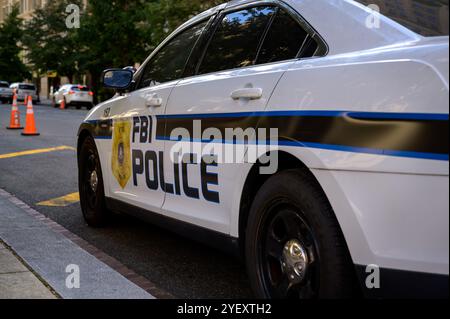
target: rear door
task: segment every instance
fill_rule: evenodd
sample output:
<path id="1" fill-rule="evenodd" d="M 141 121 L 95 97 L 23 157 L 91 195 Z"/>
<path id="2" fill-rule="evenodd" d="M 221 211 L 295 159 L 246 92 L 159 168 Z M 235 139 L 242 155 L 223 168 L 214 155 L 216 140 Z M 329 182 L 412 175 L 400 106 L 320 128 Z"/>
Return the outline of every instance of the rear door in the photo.
<path id="1" fill-rule="evenodd" d="M 291 66 L 307 38 L 307 34 L 285 10 L 274 5 L 266 5 L 241 6 L 225 11 L 217 20 L 215 28 L 196 68 L 196 75 L 179 82 L 172 93 L 164 118 L 166 122 L 166 128 L 158 138 L 166 140 L 164 175 L 175 184 L 173 191 L 167 194 L 164 206 L 165 215 L 224 233 L 229 233 L 230 213 L 235 205 L 240 168 L 239 164 L 243 159 L 242 148 L 233 150 L 235 160 L 223 153 L 217 154 L 212 151 L 209 156 L 192 158 L 189 154 L 180 162 L 174 161 L 174 147 L 178 145 L 179 138 L 171 134 L 185 130 L 191 134 L 188 140 L 195 150 L 199 146 L 206 146 L 204 137 L 195 135 L 196 130 L 202 132 L 207 128 L 213 128 L 222 135 L 221 139 L 214 141 L 220 144 L 239 144 L 238 138 L 226 139 L 226 131 L 244 129 L 243 139 L 253 138 L 251 128 L 256 129 L 258 120 L 255 112 L 264 111 L 276 85 L 285 71 Z M 289 33 L 290 37 L 282 36 Z"/>

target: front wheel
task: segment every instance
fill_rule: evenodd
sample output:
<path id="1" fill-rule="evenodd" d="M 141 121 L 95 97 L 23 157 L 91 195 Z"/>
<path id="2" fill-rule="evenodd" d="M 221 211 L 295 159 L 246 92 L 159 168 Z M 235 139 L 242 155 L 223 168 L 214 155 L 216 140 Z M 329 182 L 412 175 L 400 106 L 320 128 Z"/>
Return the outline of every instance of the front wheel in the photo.
<path id="1" fill-rule="evenodd" d="M 85 139 L 82 145 L 79 154 L 79 159 L 78 163 L 79 171 L 79 185 L 80 201 L 83 215 L 85 220 L 90 226 L 97 227 L 105 225 L 109 215 L 106 207 L 102 174 L 100 161 L 94 139 L 90 136 Z"/>
<path id="2" fill-rule="evenodd" d="M 249 216 L 245 242 L 245 248 L 247 268 L 252 287 L 258 298 L 274 298 L 278 299 L 293 298 L 297 299 L 336 298 L 342 298 L 351 297 L 353 284 L 352 267 L 349 255 L 340 228 L 328 201 L 315 180 L 306 172 L 302 170 L 288 170 L 277 174 L 268 179 L 258 192 L 252 205 Z"/>

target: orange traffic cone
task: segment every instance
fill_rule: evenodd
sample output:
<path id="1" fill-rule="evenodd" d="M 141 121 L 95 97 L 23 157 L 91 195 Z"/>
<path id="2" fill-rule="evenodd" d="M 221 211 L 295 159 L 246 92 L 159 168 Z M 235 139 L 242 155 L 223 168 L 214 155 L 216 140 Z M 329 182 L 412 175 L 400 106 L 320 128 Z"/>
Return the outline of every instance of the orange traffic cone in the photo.
<path id="1" fill-rule="evenodd" d="M 6 128 L 10 130 L 14 130 L 23 129 L 20 124 L 20 114 L 19 109 L 17 103 L 17 95 L 15 90 L 14 89 L 13 97 L 13 101 L 10 120 L 10 126 Z"/>
<path id="2" fill-rule="evenodd" d="M 32 97 L 30 96 L 29 95 L 28 99 L 26 117 L 26 122 L 25 129 L 22 133 L 22 135 L 27 136 L 36 136 L 40 135 L 37 131 L 35 123 L 34 113 L 33 108 L 32 101 Z"/>
<path id="3" fill-rule="evenodd" d="M 63 99 L 60 104 L 60 108 L 61 110 L 65 110 L 65 100 Z"/>

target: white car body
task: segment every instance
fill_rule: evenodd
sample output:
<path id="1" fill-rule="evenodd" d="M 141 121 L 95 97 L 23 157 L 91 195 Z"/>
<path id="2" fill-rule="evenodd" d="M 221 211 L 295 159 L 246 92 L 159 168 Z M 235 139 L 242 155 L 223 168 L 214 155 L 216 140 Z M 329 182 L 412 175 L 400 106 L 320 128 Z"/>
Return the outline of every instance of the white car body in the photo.
<path id="1" fill-rule="evenodd" d="M 58 91 L 54 93 L 54 99 L 55 103 L 59 105 L 64 101 L 68 105 L 83 105 L 92 106 L 94 102 L 92 92 L 87 89 L 86 86 L 74 84 L 66 84 L 61 87 Z M 84 91 L 75 88 L 81 87 Z"/>
<path id="2" fill-rule="evenodd" d="M 421 287 L 443 282 L 448 291 L 449 257 L 449 170 L 447 133 L 426 138 L 419 127 L 435 123 L 436 132 L 448 132 L 449 96 L 449 37 L 425 38 L 382 15 L 380 28 L 368 28 L 366 23 L 373 11 L 353 1 L 341 0 L 284 0 L 283 4 L 291 7 L 313 27 L 326 43 L 328 51 L 324 56 L 305 59 L 297 59 L 189 77 L 127 93 L 100 104 L 90 112 L 80 130 L 80 139 L 90 133 L 94 137 L 100 158 L 105 185 L 105 196 L 116 203 L 123 203 L 220 234 L 236 241 L 242 236 L 241 217 L 244 188 L 253 167 L 251 163 L 217 165 L 218 184 L 209 187 L 220 194 L 220 203 L 208 202 L 201 194 L 199 199 L 188 198 L 181 190 L 181 196 L 147 189 L 144 175 L 136 175 L 138 187 L 133 184 L 133 175 L 123 188 L 112 172 L 113 138 L 115 123 L 128 120 L 133 128 L 133 116 L 148 116 L 152 117 L 154 141 L 144 145 L 130 141 L 132 149 L 151 150 L 164 153 L 164 180 L 174 182 L 175 176 L 167 154 L 176 141 L 158 136 L 159 128 L 176 119 L 202 119 L 234 117 L 236 122 L 251 116 L 288 116 L 285 123 L 288 127 L 290 116 L 311 116 L 335 118 L 347 124 L 327 127 L 328 131 L 322 134 L 323 141 L 297 141 L 279 144 L 280 152 L 294 157 L 312 172 L 328 198 L 344 235 L 353 263 L 360 267 L 360 275 L 364 275 L 366 265 L 377 265 L 384 270 L 390 270 L 396 279 L 422 278 L 415 283 Z M 155 52 L 180 31 L 222 10 L 251 4 L 245 0 L 231 2 L 201 14 L 179 28 Z M 253 100 L 234 100 L 229 95 L 235 90 L 245 87 L 262 88 L 262 98 Z M 190 184 L 200 188 L 200 169 L 189 167 Z M 150 96 L 162 99 L 162 107 L 146 107 L 146 100 Z M 365 129 L 373 125 L 375 136 Z M 346 129 L 347 125 L 357 125 L 357 129 Z M 345 139 L 357 142 L 346 145 Z"/>
<path id="3" fill-rule="evenodd" d="M 33 97 L 32 98 L 34 104 L 35 103 L 39 100 L 38 97 L 35 85 L 34 84 L 26 83 L 14 83 L 10 85 L 10 88 L 16 90 L 17 98 L 19 101 L 23 101 L 29 96 Z"/>

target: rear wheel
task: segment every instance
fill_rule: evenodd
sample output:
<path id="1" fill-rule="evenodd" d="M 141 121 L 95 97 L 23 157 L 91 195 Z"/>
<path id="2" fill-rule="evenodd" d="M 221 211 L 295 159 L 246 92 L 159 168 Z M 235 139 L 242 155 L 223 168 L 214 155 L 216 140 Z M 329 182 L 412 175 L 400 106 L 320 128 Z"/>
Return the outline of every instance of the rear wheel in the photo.
<path id="1" fill-rule="evenodd" d="M 89 225 L 95 227 L 103 226 L 107 221 L 109 215 L 106 207 L 104 191 L 104 185 L 102 175 L 101 166 L 94 139 L 89 136 L 84 141 L 81 147 L 78 166 L 79 166 L 79 182 L 80 202 L 84 218 Z"/>
<path id="2" fill-rule="evenodd" d="M 308 173 L 301 170 L 287 170 L 270 177 L 257 194 L 251 208 L 249 216 L 245 242 L 247 269 L 254 292 L 261 298 L 297 298 L 304 299 L 327 298 L 340 298 L 351 297 L 353 285 L 352 264 L 340 228 L 332 210 L 325 196 L 315 181 Z"/>

